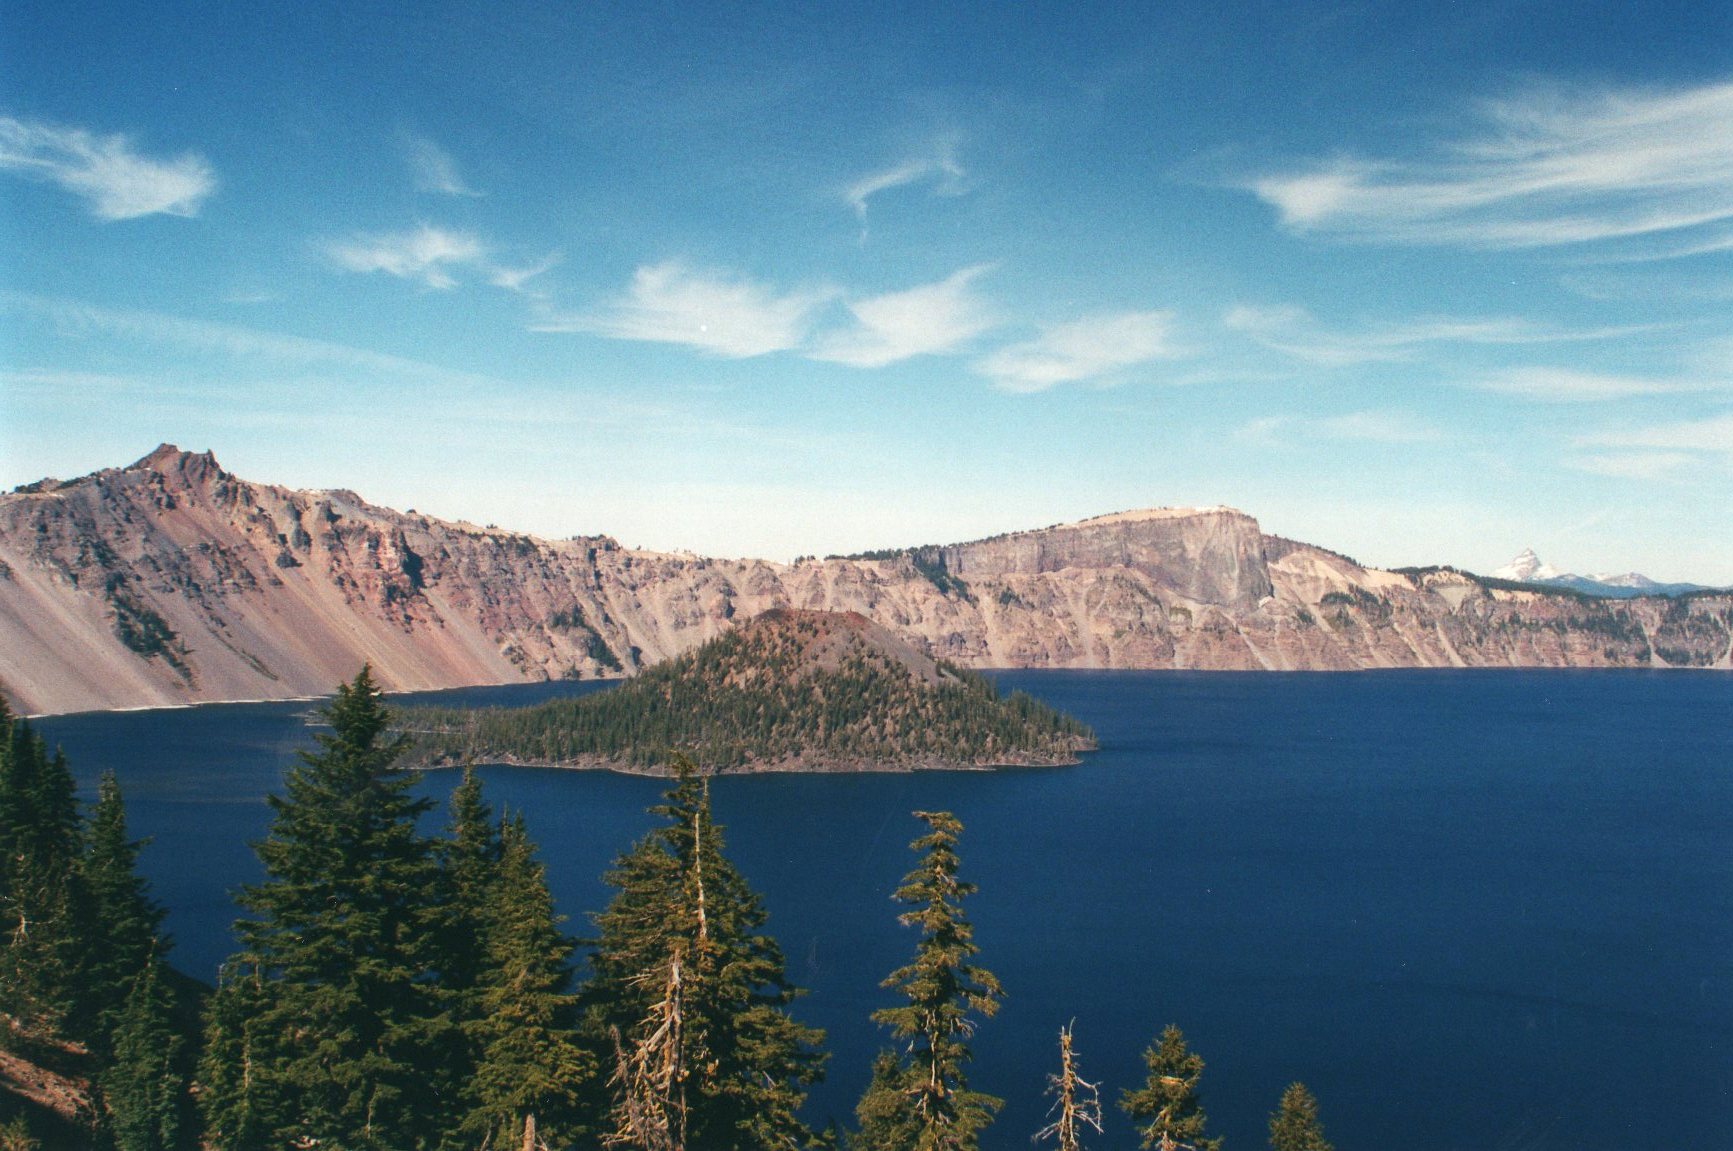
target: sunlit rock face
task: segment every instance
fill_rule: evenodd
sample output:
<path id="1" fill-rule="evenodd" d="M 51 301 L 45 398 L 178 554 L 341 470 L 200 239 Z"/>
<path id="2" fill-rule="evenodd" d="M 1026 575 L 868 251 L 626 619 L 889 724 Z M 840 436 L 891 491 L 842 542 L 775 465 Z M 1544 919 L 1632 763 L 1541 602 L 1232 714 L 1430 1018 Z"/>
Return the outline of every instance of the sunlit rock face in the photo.
<path id="1" fill-rule="evenodd" d="M 1501 587 L 1446 569 L 1396 573 L 1367 568 L 1320 548 L 1263 535 L 1253 517 L 1227 508 L 1145 510 L 880 558 L 778 563 L 627 550 L 605 536 L 554 541 L 378 507 L 347 491 L 298 491 L 240 480 L 211 457 L 164 446 L 135 464 L 62 483 L 49 479 L 0 497 L 0 687 L 16 711 L 35 713 L 323 694 L 368 662 L 388 689 L 407 690 L 552 678 L 618 676 L 680 653 L 771 607 L 858 611 L 929 655 L 976 667 L 1158 668 L 1320 670 L 1429 666 L 1733 666 L 1733 596 L 1599 598 Z"/>

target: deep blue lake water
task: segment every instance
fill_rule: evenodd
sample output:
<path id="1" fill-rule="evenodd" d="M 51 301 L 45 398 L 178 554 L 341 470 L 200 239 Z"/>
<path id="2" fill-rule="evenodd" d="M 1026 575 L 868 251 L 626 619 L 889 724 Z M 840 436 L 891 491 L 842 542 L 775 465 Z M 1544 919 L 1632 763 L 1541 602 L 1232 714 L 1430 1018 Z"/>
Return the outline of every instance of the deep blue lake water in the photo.
<path id="1" fill-rule="evenodd" d="M 1104 747 L 1075 768 L 1015 772 L 722 778 L 712 788 L 732 859 L 764 895 L 793 980 L 810 990 L 796 1013 L 829 1032 L 830 1070 L 808 1116 L 849 1118 L 880 1036 L 866 1015 L 885 1000 L 877 982 L 912 951 L 888 896 L 911 863 L 912 809 L 950 808 L 964 820 L 964 874 L 982 889 L 969 903 L 981 956 L 1009 990 L 1002 1012 L 978 1031 L 973 1085 L 1009 1099 L 986 1145 L 1022 1149 L 1043 1120 L 1042 1086 L 1060 1025 L 1074 1019 L 1082 1069 L 1111 1098 L 1141 1081 L 1140 1051 L 1166 1022 L 1177 1022 L 1207 1063 L 1202 1089 L 1212 1128 L 1232 1150 L 1265 1147 L 1265 1120 L 1287 1082 L 1303 1079 L 1320 1099 L 1327 1132 L 1341 1151 L 1518 1151 L 1621 1146 L 1653 1151 L 1733 1149 L 1733 676 L 1712 673 L 1427 671 L 1330 675 L 1020 672 L 998 676 L 1093 724 Z M 154 836 L 141 861 L 170 917 L 179 966 L 208 978 L 228 949 L 229 889 L 261 874 L 247 844 L 266 830 L 265 796 L 309 734 L 304 703 L 56 717 L 38 726 L 65 749 L 87 791 L 105 766 L 118 772 L 135 834 Z M 572 931 L 606 901 L 601 871 L 644 830 L 661 782 L 606 774 L 494 768 L 483 773 L 491 801 L 525 813 Z M 572 684 L 442 693 L 440 698 L 523 703 Z M 1110 1107 L 1103 1149 L 1137 1145 L 1123 1117 Z M 425 790 L 443 797 L 455 775 L 428 775 Z"/>

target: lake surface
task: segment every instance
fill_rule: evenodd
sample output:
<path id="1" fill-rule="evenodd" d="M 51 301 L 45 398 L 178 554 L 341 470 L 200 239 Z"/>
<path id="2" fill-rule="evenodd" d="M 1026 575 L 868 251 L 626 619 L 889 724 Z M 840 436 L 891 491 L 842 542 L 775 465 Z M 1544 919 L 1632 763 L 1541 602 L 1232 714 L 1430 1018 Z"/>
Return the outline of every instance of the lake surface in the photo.
<path id="1" fill-rule="evenodd" d="M 981 963 L 1001 976 L 1009 998 L 976 1035 L 973 1085 L 1010 1100 L 985 1141 L 990 1148 L 1026 1148 L 1047 1107 L 1041 1093 L 1060 1025 L 1074 1019 L 1082 1069 L 1112 1099 L 1141 1081 L 1140 1051 L 1166 1022 L 1177 1022 L 1205 1061 L 1203 1104 L 1230 1151 L 1265 1147 L 1265 1121 L 1286 1083 L 1303 1079 L 1319 1098 L 1327 1132 L 1341 1151 L 1518 1151 L 1622 1146 L 1654 1151 L 1724 1151 L 1733 1146 L 1733 676 L 1715 673 L 1426 671 L 1344 674 L 1014 672 L 997 676 L 1093 724 L 1104 747 L 1075 768 L 991 773 L 733 778 L 712 785 L 730 856 L 764 895 L 793 980 L 808 990 L 796 1013 L 829 1032 L 830 1068 L 808 1118 L 849 1118 L 881 1036 L 866 1015 L 887 1000 L 876 985 L 914 946 L 888 897 L 911 863 L 912 809 L 953 809 L 966 825 L 961 848 Z M 208 978 L 228 950 L 229 889 L 261 874 L 247 843 L 266 831 L 265 795 L 309 736 L 305 703 L 54 717 L 38 727 L 63 746 L 88 794 L 101 768 L 118 772 L 135 834 L 154 836 L 141 861 L 169 915 L 178 966 Z M 644 830 L 661 782 L 609 774 L 494 768 L 483 772 L 491 802 L 524 812 L 572 932 L 606 901 L 601 871 Z M 589 684 L 442 692 L 437 698 L 521 703 Z M 1137 1146 L 1125 1118 L 1111 1106 L 1101 1149 Z M 426 777 L 425 792 L 444 796 L 456 780 L 448 771 Z"/>

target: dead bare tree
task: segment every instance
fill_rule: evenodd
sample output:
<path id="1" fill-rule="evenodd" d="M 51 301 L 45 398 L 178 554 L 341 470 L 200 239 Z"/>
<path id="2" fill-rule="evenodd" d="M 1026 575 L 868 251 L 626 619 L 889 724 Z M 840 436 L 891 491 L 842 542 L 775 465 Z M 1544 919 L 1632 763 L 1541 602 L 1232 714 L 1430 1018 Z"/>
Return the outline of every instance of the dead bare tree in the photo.
<path id="1" fill-rule="evenodd" d="M 684 1151 L 686 1118 L 685 1082 L 687 1077 L 685 1050 L 684 989 L 681 948 L 671 953 L 663 979 L 662 992 L 642 1024 L 642 1034 L 627 1052 L 617 1028 L 612 1030 L 617 1066 L 610 1081 L 617 1099 L 615 1129 L 602 1138 L 606 1146 L 651 1151 Z"/>
<path id="2" fill-rule="evenodd" d="M 1072 1042 L 1072 1024 L 1059 1029 L 1061 1067 L 1059 1073 L 1048 1075 L 1048 1092 L 1055 1100 L 1048 1113 L 1053 1121 L 1037 1133 L 1031 1141 L 1055 1140 L 1059 1151 L 1081 1151 L 1080 1130 L 1084 1127 L 1092 1128 L 1097 1133 L 1102 1133 L 1102 1116 L 1097 1084 L 1086 1081 L 1078 1074 Z"/>

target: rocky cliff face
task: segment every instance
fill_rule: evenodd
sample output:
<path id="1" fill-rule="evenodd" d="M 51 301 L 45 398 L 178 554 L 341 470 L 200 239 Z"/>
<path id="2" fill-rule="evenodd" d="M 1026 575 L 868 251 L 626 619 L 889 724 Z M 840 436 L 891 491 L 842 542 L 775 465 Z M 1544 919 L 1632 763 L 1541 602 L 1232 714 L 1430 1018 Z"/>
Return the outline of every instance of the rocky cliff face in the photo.
<path id="1" fill-rule="evenodd" d="M 323 694 L 368 660 L 385 686 L 405 690 L 547 678 L 617 676 L 693 648 L 744 618 L 774 607 L 858 611 L 933 656 L 976 667 L 1083 667 L 1307 670 L 1427 666 L 1733 666 L 1733 596 L 1611 601 L 1505 587 L 1446 569 L 1396 573 L 1364 568 L 1322 549 L 1262 535 L 1252 517 L 1227 509 L 1139 511 L 970 543 L 873 558 L 779 564 L 625 550 L 606 536 L 553 541 L 376 507 L 348 491 L 306 492 L 247 482 L 224 471 L 212 457 L 164 447 L 135 464 L 64 483 L 44 481 L 0 498 L 0 690 L 24 713 Z"/>

